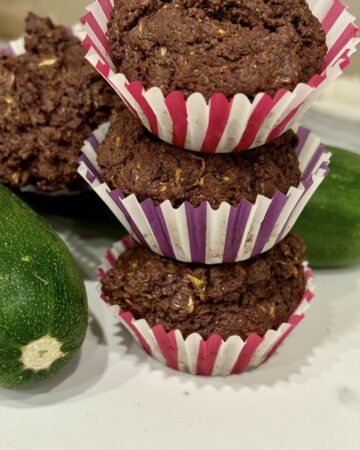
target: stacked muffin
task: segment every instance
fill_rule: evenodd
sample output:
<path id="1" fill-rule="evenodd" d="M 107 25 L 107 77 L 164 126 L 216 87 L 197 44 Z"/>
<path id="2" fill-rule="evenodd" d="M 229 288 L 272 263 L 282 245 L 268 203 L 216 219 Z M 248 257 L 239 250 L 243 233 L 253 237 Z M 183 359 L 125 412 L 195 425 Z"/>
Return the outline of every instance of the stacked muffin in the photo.
<path id="1" fill-rule="evenodd" d="M 237 373 L 259 364 L 271 354 L 302 317 L 304 308 L 312 297 L 308 282 L 311 273 L 304 265 L 304 246 L 300 238 L 288 233 L 310 197 L 327 174 L 329 155 L 316 137 L 307 130 L 289 127 L 301 104 L 297 97 L 301 91 L 304 105 L 307 88 L 317 91 L 315 79 L 325 65 L 332 68 L 323 27 L 304 0 L 269 1 L 261 0 L 206 0 L 149 0 L 145 2 L 116 0 L 112 11 L 98 1 L 83 20 L 87 34 L 83 43 L 89 50 L 88 58 L 111 83 L 128 107 L 118 107 L 112 116 L 110 130 L 98 130 L 97 141 L 88 142 L 84 150 L 79 172 L 104 200 L 140 245 L 125 240 L 110 251 L 100 272 L 104 301 L 119 308 L 119 316 L 147 351 L 170 367 L 205 375 Z"/>
<path id="2" fill-rule="evenodd" d="M 301 180 L 303 175 L 297 154 L 300 139 L 290 130 L 267 145 L 245 152 L 233 154 L 206 154 L 180 150 L 150 134 L 126 108 L 122 106 L 113 113 L 110 128 L 97 149 L 88 144 L 80 171 L 116 214 L 140 245 L 125 241 L 108 253 L 105 265 L 100 272 L 104 300 L 118 309 L 121 319 L 134 332 L 146 350 L 154 356 L 162 355 L 164 362 L 174 368 L 207 375 L 237 373 L 264 360 L 297 322 L 312 296 L 308 280 L 312 273 L 304 265 L 304 244 L 298 236 L 286 234 L 292 214 L 299 214 L 299 206 L 308 193 Z M 319 165 L 322 160 L 328 161 L 329 155 L 322 147 L 308 145 L 304 151 L 314 166 L 308 179 L 312 188 L 324 178 L 327 170 Z M 201 357 L 211 361 L 202 367 L 197 359 Z M 224 217 L 223 209 L 238 219 Z M 228 351 L 220 350 L 222 345 L 234 346 Z M 190 356 L 198 361 L 194 365 L 188 360 Z M 182 347 L 186 348 L 184 358 L 179 352 Z M 213 235 L 213 244 L 209 242 L 208 235 Z M 226 354 L 224 363 L 219 355 Z M 203 345 L 206 356 L 200 354 Z M 215 353 L 218 365 L 215 373 Z M 168 224 L 176 221 L 176 228 Z"/>

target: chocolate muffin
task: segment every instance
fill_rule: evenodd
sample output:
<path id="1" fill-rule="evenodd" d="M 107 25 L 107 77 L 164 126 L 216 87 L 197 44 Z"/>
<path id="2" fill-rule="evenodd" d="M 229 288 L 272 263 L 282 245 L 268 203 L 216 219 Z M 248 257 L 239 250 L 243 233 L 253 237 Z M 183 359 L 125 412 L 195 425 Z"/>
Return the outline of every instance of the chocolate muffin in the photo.
<path id="1" fill-rule="evenodd" d="M 185 337 L 196 332 L 206 339 L 211 335 L 218 334 L 225 340 L 232 335 L 239 335 L 244 341 L 252 332 L 262 336 L 270 329 L 277 329 L 281 323 L 286 322 L 299 305 L 306 286 L 303 268 L 305 246 L 301 239 L 294 235 L 289 235 L 268 252 L 247 261 L 224 265 L 210 266 L 185 264 L 161 257 L 142 247 L 137 246 L 124 253 L 118 260 L 115 268 L 110 270 L 102 281 L 102 288 L 112 305 L 119 305 L 123 311 L 132 313 L 136 319 L 145 319 L 151 326 L 162 325 L 166 330 L 179 329 Z"/>
<path id="2" fill-rule="evenodd" d="M 258 92 L 265 92 L 273 96 L 279 88 L 294 89 L 298 83 L 309 81 L 313 75 L 320 72 L 327 50 L 325 33 L 318 19 L 314 17 L 305 0 L 116 0 L 108 32 L 111 50 L 111 57 L 119 72 L 123 72 L 130 81 L 140 80 L 146 88 L 157 86 L 166 94 L 175 90 L 180 91 L 186 96 L 198 91 L 208 98 L 215 92 L 221 92 L 230 98 L 240 92 L 253 99 Z"/>
<path id="3" fill-rule="evenodd" d="M 195 207 L 207 200 L 216 209 L 224 201 L 236 206 L 244 199 L 254 203 L 258 194 L 272 197 L 277 190 L 286 193 L 291 186 L 298 186 L 300 181 L 299 163 L 295 151 L 298 141 L 293 131 L 289 131 L 269 144 L 250 151 L 233 154 L 215 154 L 195 153 L 179 149 L 158 139 L 149 133 L 132 115 L 127 109 L 121 108 L 113 115 L 111 128 L 99 149 L 97 158 L 101 171 L 101 175 L 112 189 L 118 188 L 126 195 L 135 194 L 140 202 L 150 197 L 158 205 L 168 199 L 175 208 L 186 201 Z"/>
<path id="4" fill-rule="evenodd" d="M 101 77 L 84 59 L 84 51 L 79 40 L 71 35 L 62 27 L 53 25 L 52 21 L 29 14 L 26 21 L 25 54 L 17 56 L 0 54 L 0 180 L 16 187 L 31 185 L 42 191 L 50 193 L 65 188 L 76 189 L 81 183 L 77 170 L 77 161 L 80 155 L 84 139 L 102 123 L 108 121 L 116 96 Z"/>

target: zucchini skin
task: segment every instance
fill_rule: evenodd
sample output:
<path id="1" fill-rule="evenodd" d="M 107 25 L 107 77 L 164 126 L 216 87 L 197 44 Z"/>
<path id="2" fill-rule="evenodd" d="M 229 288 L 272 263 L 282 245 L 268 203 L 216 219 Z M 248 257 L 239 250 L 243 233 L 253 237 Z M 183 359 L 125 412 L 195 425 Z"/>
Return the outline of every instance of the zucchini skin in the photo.
<path id="1" fill-rule="evenodd" d="M 14 194 L 5 187 L 0 185 L 0 385 L 11 388 L 35 382 L 53 376 L 60 368 L 66 364 L 80 347 L 84 339 L 88 323 L 87 298 L 84 283 L 70 252 L 62 241 L 44 221 Z M 20 360 L 24 346 L 45 336 L 51 336 L 61 343 L 61 349 L 65 356 L 54 361 L 50 367 L 45 370 L 36 370 L 26 369 Z"/>
<path id="2" fill-rule="evenodd" d="M 294 230 L 304 239 L 307 246 L 307 256 L 313 268 L 334 268 L 360 265 L 360 156 L 351 152 L 337 148 L 327 147 L 332 154 L 330 173 L 318 189 L 295 225 Z"/>

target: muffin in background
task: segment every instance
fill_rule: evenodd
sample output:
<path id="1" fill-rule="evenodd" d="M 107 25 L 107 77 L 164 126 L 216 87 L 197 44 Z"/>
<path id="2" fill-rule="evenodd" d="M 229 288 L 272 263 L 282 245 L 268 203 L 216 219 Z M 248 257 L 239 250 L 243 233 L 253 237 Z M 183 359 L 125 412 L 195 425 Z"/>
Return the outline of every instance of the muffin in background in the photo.
<path id="1" fill-rule="evenodd" d="M 0 52 L 0 180 L 12 186 L 23 188 L 30 186 L 44 193 L 52 193 L 66 189 L 75 191 L 84 185 L 77 173 L 77 161 L 80 155 L 83 142 L 99 125 L 107 121 L 116 98 L 110 87 L 84 59 L 84 51 L 79 40 L 63 27 L 54 25 L 49 19 L 41 18 L 30 13 L 26 20 L 25 53 L 18 55 Z"/>

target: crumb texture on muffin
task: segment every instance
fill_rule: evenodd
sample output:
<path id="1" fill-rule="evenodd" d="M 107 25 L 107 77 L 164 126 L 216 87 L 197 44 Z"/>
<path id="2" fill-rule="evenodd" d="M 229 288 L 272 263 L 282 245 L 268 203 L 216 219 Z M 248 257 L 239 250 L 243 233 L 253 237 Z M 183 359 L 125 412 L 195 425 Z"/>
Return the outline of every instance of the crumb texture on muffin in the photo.
<path id="1" fill-rule="evenodd" d="M 295 151 L 298 141 L 293 131 L 289 131 L 271 143 L 250 151 L 233 154 L 201 154 L 182 150 L 161 141 L 152 135 L 124 108 L 118 108 L 112 117 L 112 125 L 108 134 L 98 150 L 98 162 L 103 177 L 110 187 L 120 189 L 125 195 L 136 194 L 139 201 L 152 198 L 157 205 L 169 198 L 175 208 L 185 201 L 196 207 L 208 200 L 213 208 L 218 208 L 223 201 L 235 206 L 245 199 L 254 203 L 257 195 L 264 195 L 271 198 L 277 190 L 286 194 L 291 186 L 298 186 L 300 179 L 299 163 Z"/>
<path id="2" fill-rule="evenodd" d="M 229 98 L 238 93 L 243 93 L 252 99 L 258 92 L 265 92 L 273 96 L 280 87 L 292 90 L 298 83 L 309 81 L 313 75 L 320 72 L 327 49 L 325 33 L 318 19 L 313 16 L 305 0 L 116 0 L 108 32 L 112 59 L 118 70 L 126 75 L 130 81 L 139 80 L 148 88 L 154 86 L 160 87 L 165 94 L 178 89 L 186 96 L 194 92 L 200 92 L 208 98 L 215 92 L 222 92 Z"/>
<path id="3" fill-rule="evenodd" d="M 110 270 L 102 281 L 102 287 L 111 304 L 120 306 L 122 310 L 131 312 L 136 319 L 146 319 L 150 326 L 161 325 L 167 330 L 179 329 L 185 337 L 195 332 L 199 333 L 205 339 L 214 334 L 219 334 L 224 340 L 233 335 L 238 335 L 245 340 L 252 332 L 262 336 L 270 329 L 277 329 L 281 323 L 286 322 L 299 305 L 306 286 L 303 268 L 305 246 L 301 239 L 294 235 L 290 235 L 268 252 L 246 261 L 238 263 L 212 266 L 185 264 L 161 257 L 142 247 L 137 246 L 125 252 L 118 260 L 115 268 Z"/>
<path id="4" fill-rule="evenodd" d="M 25 54 L 16 56 L 0 53 L 0 179 L 16 187 L 32 185 L 45 192 L 51 192 L 67 188 L 76 188 L 81 182 L 77 170 L 77 163 L 84 140 L 91 132 L 108 119 L 116 96 L 101 77 L 84 59 L 84 52 L 78 39 L 72 36 L 61 26 L 54 26 L 51 21 L 29 14 L 26 21 Z"/>

